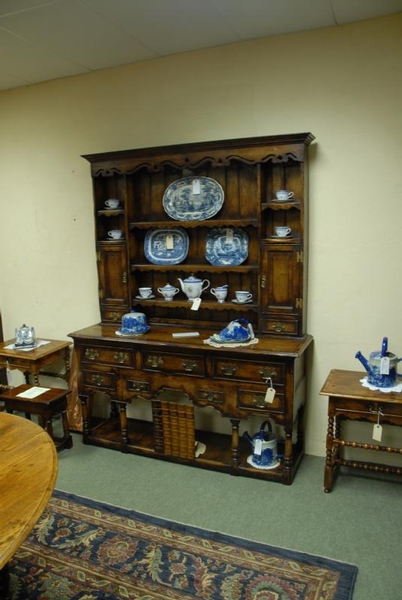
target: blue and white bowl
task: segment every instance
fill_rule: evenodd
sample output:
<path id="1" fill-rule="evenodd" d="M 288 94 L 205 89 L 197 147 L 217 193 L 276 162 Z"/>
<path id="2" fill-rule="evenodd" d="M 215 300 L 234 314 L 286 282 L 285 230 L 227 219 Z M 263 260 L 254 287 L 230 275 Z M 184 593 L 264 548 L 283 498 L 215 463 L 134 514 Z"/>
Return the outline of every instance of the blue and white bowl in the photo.
<path id="1" fill-rule="evenodd" d="M 145 315 L 142 313 L 133 310 L 129 313 L 123 315 L 122 320 L 122 326 L 117 332 L 116 330 L 116 335 L 127 337 L 136 336 L 141 335 L 151 330 L 147 323 Z"/>

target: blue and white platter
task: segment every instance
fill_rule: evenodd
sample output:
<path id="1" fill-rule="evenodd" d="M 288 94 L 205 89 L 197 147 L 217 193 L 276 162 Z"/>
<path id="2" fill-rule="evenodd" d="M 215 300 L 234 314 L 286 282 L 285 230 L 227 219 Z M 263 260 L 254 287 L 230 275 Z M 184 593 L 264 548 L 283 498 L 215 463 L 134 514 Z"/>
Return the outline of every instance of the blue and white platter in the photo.
<path id="1" fill-rule="evenodd" d="M 184 261 L 187 256 L 189 247 L 189 240 L 187 232 L 181 228 L 175 229 L 152 229 L 147 232 L 144 242 L 144 250 L 145 256 L 149 262 L 158 265 L 171 265 L 178 264 Z"/>
<path id="2" fill-rule="evenodd" d="M 220 228 L 218 229 L 213 229 L 206 235 L 206 242 L 205 257 L 208 262 L 215 266 L 237 266 L 243 263 L 248 258 L 248 236 L 246 232 L 238 228 Z"/>
<path id="3" fill-rule="evenodd" d="M 177 180 L 168 186 L 163 197 L 163 207 L 165 211 L 171 218 L 181 221 L 200 221 L 208 219 L 217 214 L 222 207 L 224 200 L 224 192 L 220 184 L 215 180 L 208 177 L 201 176 L 199 177 L 187 177 Z"/>

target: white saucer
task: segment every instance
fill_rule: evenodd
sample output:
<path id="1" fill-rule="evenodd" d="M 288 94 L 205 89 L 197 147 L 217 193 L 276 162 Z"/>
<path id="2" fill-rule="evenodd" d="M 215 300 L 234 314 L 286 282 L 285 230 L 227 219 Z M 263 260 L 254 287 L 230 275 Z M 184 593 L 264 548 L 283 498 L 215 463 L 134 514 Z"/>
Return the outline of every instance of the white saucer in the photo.
<path id="1" fill-rule="evenodd" d="M 230 301 L 236 304 L 241 304 L 239 305 L 251 303 L 254 301 L 251 299 L 247 300 L 243 302 L 240 301 L 236 299 L 233 299 Z"/>
<path id="2" fill-rule="evenodd" d="M 280 461 L 278 459 L 276 462 L 269 466 L 263 466 L 255 464 L 252 459 L 252 455 L 250 455 L 247 459 L 247 463 L 254 467 L 255 468 L 262 470 L 268 470 L 276 468 L 280 465 Z"/>
<path id="3" fill-rule="evenodd" d="M 145 300 L 151 299 L 155 298 L 155 295 L 151 294 L 153 295 L 151 295 L 147 297 L 146 298 L 139 295 L 136 295 L 135 297 L 136 299 Z"/>
<path id="4" fill-rule="evenodd" d="M 277 239 L 286 239 L 293 238 L 293 234 L 289 234 L 285 236 L 271 235 L 270 238 Z"/>

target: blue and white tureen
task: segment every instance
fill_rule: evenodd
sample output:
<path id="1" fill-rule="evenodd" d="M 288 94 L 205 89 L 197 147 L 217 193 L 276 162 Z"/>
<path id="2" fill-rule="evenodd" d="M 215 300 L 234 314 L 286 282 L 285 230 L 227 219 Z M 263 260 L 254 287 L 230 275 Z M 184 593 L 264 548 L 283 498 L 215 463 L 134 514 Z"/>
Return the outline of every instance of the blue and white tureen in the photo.
<path id="1" fill-rule="evenodd" d="M 225 328 L 221 330 L 219 334 L 213 334 L 209 339 L 213 342 L 222 344 L 245 343 L 250 341 L 255 338 L 254 332 L 251 324 L 247 319 L 239 318 L 229 323 Z"/>
<path id="2" fill-rule="evenodd" d="M 122 320 L 122 326 L 117 332 L 116 330 L 116 335 L 125 337 L 129 337 L 141 335 L 151 330 L 147 323 L 145 315 L 142 313 L 132 310 L 131 312 L 123 315 Z"/>

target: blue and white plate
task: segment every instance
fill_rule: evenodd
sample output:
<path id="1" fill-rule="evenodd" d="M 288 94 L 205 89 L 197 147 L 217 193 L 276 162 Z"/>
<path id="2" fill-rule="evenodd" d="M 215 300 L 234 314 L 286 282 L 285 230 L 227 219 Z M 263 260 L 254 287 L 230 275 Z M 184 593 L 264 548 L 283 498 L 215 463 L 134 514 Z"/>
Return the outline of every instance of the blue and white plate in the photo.
<path id="1" fill-rule="evenodd" d="M 224 192 L 220 184 L 212 178 L 202 176 L 198 177 L 187 177 L 177 180 L 168 186 L 163 197 L 163 207 L 165 211 L 171 218 L 181 221 L 200 221 L 208 219 L 212 217 L 218 213 L 222 206 L 224 201 Z"/>
<path id="2" fill-rule="evenodd" d="M 248 258 L 248 243 L 249 239 L 247 233 L 238 228 L 221 228 L 217 229 L 213 229 L 206 235 L 206 242 L 205 257 L 208 262 L 215 266 L 237 266 L 243 263 Z"/>
<path id="3" fill-rule="evenodd" d="M 178 264 L 184 261 L 187 256 L 189 247 L 189 240 L 187 232 L 181 228 L 175 229 L 152 229 L 147 232 L 144 243 L 144 250 L 145 256 L 149 262 L 158 265 L 171 265 Z"/>

